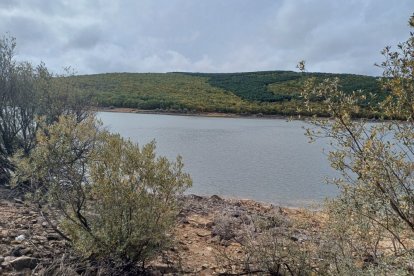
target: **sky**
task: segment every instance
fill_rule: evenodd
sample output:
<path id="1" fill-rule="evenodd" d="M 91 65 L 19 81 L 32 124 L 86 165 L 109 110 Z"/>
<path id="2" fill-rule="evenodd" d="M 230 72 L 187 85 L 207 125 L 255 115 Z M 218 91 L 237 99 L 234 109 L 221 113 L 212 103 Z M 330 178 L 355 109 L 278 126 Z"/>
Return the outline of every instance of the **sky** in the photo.
<path id="1" fill-rule="evenodd" d="M 394 46 L 407 39 L 410 31 L 407 21 L 414 11 L 414 0 L 117 0 L 0 0 L 0 36 L 9 34 L 17 39 L 16 58 L 37 64 L 43 62 L 53 71 L 59 73 L 65 67 L 70 66 L 79 74 L 91 74 L 109 72 L 166 72 L 179 71 L 202 72 L 235 72 L 277 70 L 297 70 L 296 65 L 301 59 L 306 61 L 308 71 L 362 74 L 378 76 L 382 70 L 373 64 L 383 61 L 380 51 L 387 45 Z"/>

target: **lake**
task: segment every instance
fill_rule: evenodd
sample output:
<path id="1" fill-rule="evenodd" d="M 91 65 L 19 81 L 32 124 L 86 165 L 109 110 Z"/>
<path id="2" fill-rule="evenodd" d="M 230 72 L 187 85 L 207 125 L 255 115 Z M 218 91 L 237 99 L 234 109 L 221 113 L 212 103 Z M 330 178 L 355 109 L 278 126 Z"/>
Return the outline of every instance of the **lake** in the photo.
<path id="1" fill-rule="evenodd" d="M 322 202 L 324 198 L 335 195 L 336 188 L 325 183 L 325 177 L 335 176 L 334 171 L 330 167 L 323 149 L 328 147 L 326 141 L 320 140 L 315 143 L 309 144 L 303 128 L 307 124 L 302 121 L 288 121 L 280 119 L 224 118 L 124 113 L 99 112 L 98 116 L 110 131 L 119 133 L 142 145 L 155 139 L 157 143 L 157 153 L 173 160 L 179 153 L 183 158 L 186 172 L 190 173 L 193 180 L 193 187 L 187 192 L 202 195 L 218 195 L 226 197 L 245 198 L 286 206 L 303 207 Z"/>

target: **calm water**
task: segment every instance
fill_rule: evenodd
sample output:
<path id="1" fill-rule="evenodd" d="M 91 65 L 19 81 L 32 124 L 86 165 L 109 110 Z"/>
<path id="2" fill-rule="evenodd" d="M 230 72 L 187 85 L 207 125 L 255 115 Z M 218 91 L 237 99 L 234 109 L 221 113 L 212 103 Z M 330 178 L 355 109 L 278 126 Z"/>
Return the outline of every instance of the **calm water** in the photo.
<path id="1" fill-rule="evenodd" d="M 179 153 L 183 158 L 186 171 L 190 173 L 193 179 L 193 186 L 189 192 L 201 195 L 211 195 L 216 194 L 228 197 L 246 198 L 288 206 L 303 206 L 320 202 L 325 198 L 335 194 L 335 188 L 324 183 L 325 176 L 333 176 L 334 171 L 330 168 L 322 149 L 327 147 L 322 140 L 315 144 L 309 144 L 303 130 L 304 122 L 278 119 L 215 118 L 123 113 L 109 113 L 103 112 L 98 115 L 110 131 L 120 133 L 123 137 L 128 137 L 142 145 L 155 139 L 157 143 L 157 152 L 173 160 Z"/>

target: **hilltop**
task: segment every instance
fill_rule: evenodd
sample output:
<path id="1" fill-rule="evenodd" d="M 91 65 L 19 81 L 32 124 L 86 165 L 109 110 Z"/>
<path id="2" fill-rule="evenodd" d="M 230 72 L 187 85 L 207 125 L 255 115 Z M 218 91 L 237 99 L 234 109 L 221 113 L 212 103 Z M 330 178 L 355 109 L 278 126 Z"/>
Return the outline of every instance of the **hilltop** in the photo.
<path id="1" fill-rule="evenodd" d="M 314 115 L 325 116 L 327 113 L 320 99 L 313 99 L 314 111 L 310 113 L 304 110 L 300 110 L 303 105 L 300 95 L 300 91 L 306 79 L 314 77 L 319 81 L 329 78 L 338 77 L 343 90 L 348 93 L 361 89 L 366 93 L 372 93 L 376 95 L 376 101 L 380 101 L 385 97 L 385 93 L 381 89 L 381 85 L 377 78 L 369 76 L 346 74 L 316 73 L 301 73 L 290 71 L 264 71 L 260 72 L 230 73 L 186 73 L 182 72 L 164 73 L 110 73 L 90 75 L 81 75 L 71 77 L 75 85 L 83 93 L 92 93 L 99 107 L 130 108 L 163 112 L 192 113 L 202 113 L 209 112 L 228 113 L 245 115 L 254 114 L 279 115 Z M 359 115 L 370 117 L 376 115 L 363 106 Z"/>

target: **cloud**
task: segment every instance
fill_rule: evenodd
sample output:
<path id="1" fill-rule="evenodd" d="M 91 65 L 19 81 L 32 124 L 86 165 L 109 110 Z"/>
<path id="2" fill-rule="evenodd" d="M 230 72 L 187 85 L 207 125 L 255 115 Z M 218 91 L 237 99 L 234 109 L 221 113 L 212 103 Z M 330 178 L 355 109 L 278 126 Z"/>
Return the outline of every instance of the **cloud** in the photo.
<path id="1" fill-rule="evenodd" d="M 306 59 L 309 71 L 340 72 L 377 75 L 381 72 L 373 64 L 382 60 L 379 52 L 385 45 L 393 45 L 405 40 L 409 32 L 407 21 L 414 7 L 412 0 L 389 1 L 385 0 L 343 1 L 321 0 L 226 0 L 193 1 L 177 0 L 112 1 L 108 0 L 82 1 L 55 0 L 7 1 L 0 2 L 0 34 L 9 32 L 18 39 L 18 58 L 38 63 L 42 59 L 52 70 L 57 71 L 66 66 L 73 66 L 80 74 L 107 72 L 157 72 L 180 71 L 223 72 L 266 70 L 294 70 L 298 60 Z"/>

